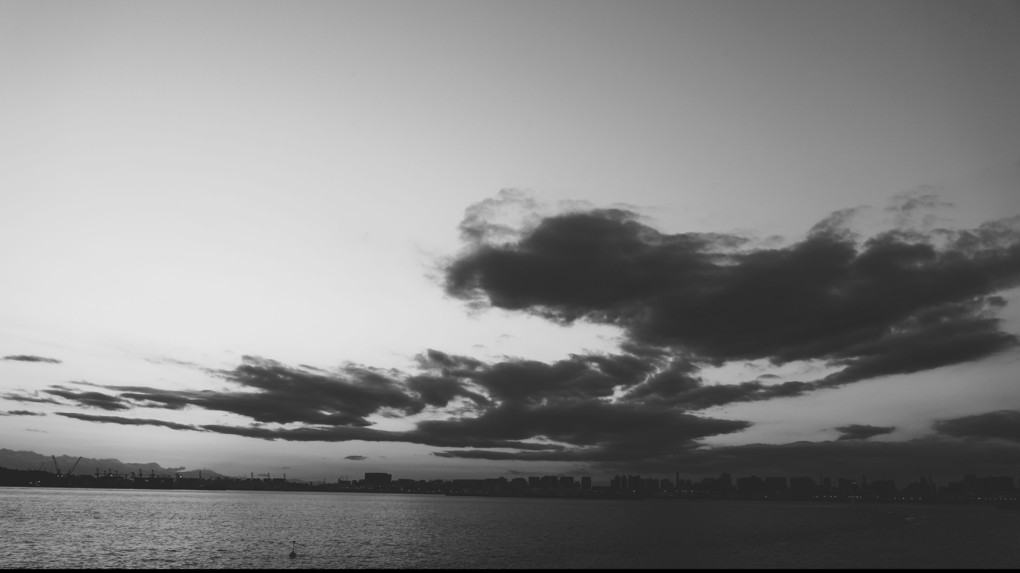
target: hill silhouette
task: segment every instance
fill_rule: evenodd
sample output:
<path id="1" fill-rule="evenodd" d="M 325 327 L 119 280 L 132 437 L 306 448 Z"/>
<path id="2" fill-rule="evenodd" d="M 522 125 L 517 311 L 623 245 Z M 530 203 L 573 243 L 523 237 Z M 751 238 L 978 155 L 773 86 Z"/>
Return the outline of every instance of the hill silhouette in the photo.
<path id="1" fill-rule="evenodd" d="M 128 475 L 132 473 L 144 475 L 152 474 L 166 476 L 198 477 L 200 471 L 203 478 L 228 477 L 207 468 L 189 469 L 182 467 L 164 467 L 154 462 L 137 463 L 133 462 L 125 462 L 115 459 L 95 459 L 82 456 L 79 463 L 77 456 L 63 454 L 50 456 L 30 451 L 18 451 L 0 448 L 0 468 L 23 470 L 42 470 L 55 473 L 67 474 L 74 467 L 74 475 L 96 475 L 97 471 L 100 475 L 113 474 Z M 56 469 L 54 465 L 54 456 L 56 460 Z"/>

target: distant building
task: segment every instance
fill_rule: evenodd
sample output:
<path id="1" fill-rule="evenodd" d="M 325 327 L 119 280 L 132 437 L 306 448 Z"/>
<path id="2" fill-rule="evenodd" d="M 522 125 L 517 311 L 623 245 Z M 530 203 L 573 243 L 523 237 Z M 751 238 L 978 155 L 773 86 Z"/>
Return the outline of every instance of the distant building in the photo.
<path id="1" fill-rule="evenodd" d="M 764 491 L 768 494 L 776 494 L 784 492 L 788 489 L 788 482 L 786 477 L 778 476 L 770 476 L 764 478 L 763 483 Z"/>
<path id="2" fill-rule="evenodd" d="M 814 493 L 816 489 L 816 485 L 813 479 L 807 476 L 796 476 L 789 479 L 790 491 L 797 496 L 808 496 Z"/>
<path id="3" fill-rule="evenodd" d="M 387 473 L 365 473 L 364 482 L 367 487 L 388 487 L 392 481 L 392 475 Z"/>
<path id="4" fill-rule="evenodd" d="M 744 495 L 758 495 L 764 493 L 764 487 L 763 480 L 756 476 L 752 475 L 738 478 L 736 481 L 736 487 L 739 494 Z"/>

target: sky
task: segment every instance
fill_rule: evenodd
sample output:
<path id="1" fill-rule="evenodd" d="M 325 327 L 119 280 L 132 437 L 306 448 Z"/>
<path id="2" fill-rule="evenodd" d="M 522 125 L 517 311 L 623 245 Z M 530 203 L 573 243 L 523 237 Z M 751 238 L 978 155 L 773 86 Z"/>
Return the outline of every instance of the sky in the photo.
<path id="1" fill-rule="evenodd" d="M 1020 3 L 987 0 L 431 1 L 5 1 L 0 4 L 0 392 L 0 448 L 217 470 L 230 476 L 266 472 L 315 481 L 381 471 L 412 479 L 585 474 L 607 483 L 610 476 L 819 475 L 884 477 L 1020 475 Z"/>

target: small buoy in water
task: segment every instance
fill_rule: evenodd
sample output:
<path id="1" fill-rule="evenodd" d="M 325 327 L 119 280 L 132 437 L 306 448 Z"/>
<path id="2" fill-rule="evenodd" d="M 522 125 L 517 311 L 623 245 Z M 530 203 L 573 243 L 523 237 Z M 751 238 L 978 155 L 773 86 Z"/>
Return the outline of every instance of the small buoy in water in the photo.
<path id="1" fill-rule="evenodd" d="M 292 541 L 292 550 L 289 555 L 290 558 L 296 558 L 296 555 L 297 557 L 295 546 L 296 548 L 296 541 Z"/>

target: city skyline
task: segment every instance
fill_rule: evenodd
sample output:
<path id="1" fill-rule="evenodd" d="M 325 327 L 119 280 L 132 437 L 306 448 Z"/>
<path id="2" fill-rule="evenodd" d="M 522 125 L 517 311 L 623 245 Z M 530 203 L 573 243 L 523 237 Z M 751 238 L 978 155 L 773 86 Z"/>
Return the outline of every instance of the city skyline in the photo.
<path id="1" fill-rule="evenodd" d="M 225 476 L 206 470 L 184 472 L 139 468 L 123 472 L 113 469 L 76 472 L 84 458 L 79 458 L 63 472 L 54 456 L 52 471 L 0 467 L 0 487 L 52 487 L 97 489 L 243 491 L 292 491 L 315 492 L 465 495 L 519 498 L 626 499 L 675 499 L 848 502 L 992 504 L 1002 509 L 1016 509 L 1020 491 L 1013 476 L 988 476 L 965 474 L 941 481 L 923 474 L 905 484 L 894 479 L 870 478 L 866 475 L 852 476 L 732 475 L 728 473 L 692 479 L 677 472 L 671 477 L 618 474 L 602 484 L 587 475 L 535 475 L 492 478 L 415 479 L 378 472 L 365 472 L 362 479 L 345 475 L 333 480 L 310 481 L 251 471 L 249 476 Z"/>
<path id="2" fill-rule="evenodd" d="M 127 487 L 154 487 L 157 483 L 169 487 L 184 479 L 189 488 L 202 481 L 228 483 L 247 487 L 259 484 L 274 484 L 339 486 L 361 490 L 368 486 L 386 485 L 419 487 L 425 484 L 484 484 L 488 489 L 498 485 L 526 484 L 530 488 L 620 489 L 618 483 L 648 483 L 653 491 L 720 492 L 717 485 L 732 493 L 741 482 L 754 482 L 785 490 L 796 489 L 795 482 L 802 490 L 819 488 L 818 491 L 865 491 L 876 484 L 888 494 L 903 489 L 911 490 L 925 484 L 931 487 L 933 495 L 939 488 L 959 489 L 961 484 L 968 484 L 972 493 L 988 490 L 998 494 L 1017 494 L 1020 478 L 1013 475 L 982 475 L 963 468 L 956 474 L 929 475 L 919 471 L 916 475 L 896 476 L 881 472 L 870 475 L 852 471 L 834 474 L 822 472 L 794 474 L 789 472 L 746 472 L 739 468 L 714 475 L 659 472 L 643 475 L 625 472 L 594 477 L 585 473 L 540 474 L 516 472 L 507 475 L 435 476 L 427 479 L 406 475 L 396 475 L 367 469 L 361 474 L 343 474 L 312 479 L 288 477 L 286 473 L 262 472 L 260 467 L 243 474 L 225 475 L 212 468 L 163 467 L 157 463 L 127 463 L 114 459 L 96 459 L 83 456 L 45 455 L 34 452 L 0 449 L 0 468 L 7 476 L 1 485 L 37 485 L 25 481 L 47 475 L 47 485 L 90 488 Z M 133 480 L 156 480 L 150 484 L 132 484 Z M 322 491 L 340 491 L 335 488 Z"/>
<path id="3" fill-rule="evenodd" d="M 304 479 L 372 471 L 425 479 L 431 476 L 681 474 L 879 475 L 889 478 L 1020 474 L 1020 114 L 1020 6 L 1006 1 L 555 2 L 120 2 L 11 2 L 0 5 L 0 58 L 4 60 L 0 232 L 0 448 L 247 473 L 251 467 Z"/>

